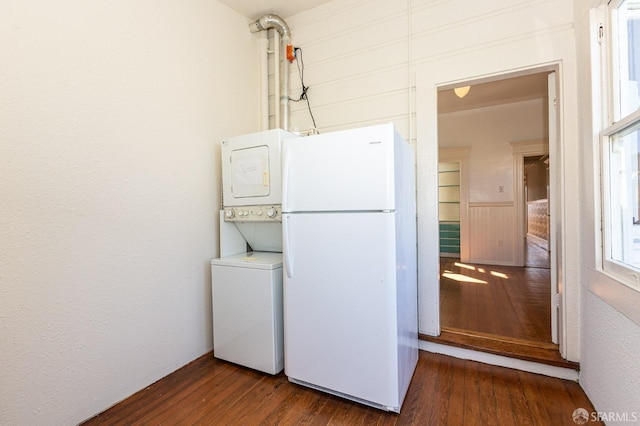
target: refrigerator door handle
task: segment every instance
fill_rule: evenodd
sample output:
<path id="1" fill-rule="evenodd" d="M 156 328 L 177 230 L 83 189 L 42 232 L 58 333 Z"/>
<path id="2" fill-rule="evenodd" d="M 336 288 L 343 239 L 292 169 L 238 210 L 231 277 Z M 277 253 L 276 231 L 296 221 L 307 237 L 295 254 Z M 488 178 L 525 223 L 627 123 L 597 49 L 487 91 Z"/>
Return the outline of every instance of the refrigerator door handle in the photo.
<path id="1" fill-rule="evenodd" d="M 283 261 L 285 266 L 286 272 L 288 278 L 292 278 L 293 270 L 291 260 L 289 240 L 289 217 L 285 215 L 282 219 L 283 221 L 283 257 L 284 255 Z"/>
<path id="2" fill-rule="evenodd" d="M 291 156 L 289 149 L 285 149 L 283 157 L 282 174 L 282 209 L 285 213 L 289 211 L 288 195 L 289 174 L 290 170 Z"/>

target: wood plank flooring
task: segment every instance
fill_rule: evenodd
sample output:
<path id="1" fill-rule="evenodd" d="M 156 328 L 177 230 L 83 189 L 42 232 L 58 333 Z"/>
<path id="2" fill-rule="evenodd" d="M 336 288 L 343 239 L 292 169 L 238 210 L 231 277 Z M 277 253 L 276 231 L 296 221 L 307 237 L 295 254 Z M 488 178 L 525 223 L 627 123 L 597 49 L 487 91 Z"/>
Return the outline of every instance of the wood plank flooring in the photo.
<path id="1" fill-rule="evenodd" d="M 595 411 L 578 383 L 421 351 L 417 368 L 400 414 L 388 413 L 290 383 L 284 374 L 271 376 L 216 359 L 209 353 L 84 423 L 85 426 L 100 425 L 397 425 L 436 425 L 440 426 L 481 425 L 575 425 L 572 419 L 573 410 L 581 407 L 590 412 Z"/>
<path id="2" fill-rule="evenodd" d="M 440 261 L 441 274 L 440 289 L 440 318 L 442 327 L 476 332 L 535 342 L 551 343 L 550 280 L 550 270 L 545 268 L 529 268 L 502 266 L 467 264 L 460 263 L 458 259 L 442 257 Z"/>
<path id="3" fill-rule="evenodd" d="M 527 237 L 526 249 L 525 256 L 525 265 L 529 267 L 550 268 L 550 261 L 549 252 L 545 249 L 536 244 Z"/>

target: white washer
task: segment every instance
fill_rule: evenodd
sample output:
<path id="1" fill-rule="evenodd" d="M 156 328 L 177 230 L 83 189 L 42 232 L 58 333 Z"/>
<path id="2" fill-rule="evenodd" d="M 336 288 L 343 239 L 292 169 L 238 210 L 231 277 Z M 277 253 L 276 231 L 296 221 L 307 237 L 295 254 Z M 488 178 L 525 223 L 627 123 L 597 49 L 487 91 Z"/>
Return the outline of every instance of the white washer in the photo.
<path id="1" fill-rule="evenodd" d="M 276 374 L 283 370 L 284 365 L 282 297 L 282 254 L 270 252 L 251 252 L 211 260 L 213 313 L 214 357 L 271 374 Z"/>

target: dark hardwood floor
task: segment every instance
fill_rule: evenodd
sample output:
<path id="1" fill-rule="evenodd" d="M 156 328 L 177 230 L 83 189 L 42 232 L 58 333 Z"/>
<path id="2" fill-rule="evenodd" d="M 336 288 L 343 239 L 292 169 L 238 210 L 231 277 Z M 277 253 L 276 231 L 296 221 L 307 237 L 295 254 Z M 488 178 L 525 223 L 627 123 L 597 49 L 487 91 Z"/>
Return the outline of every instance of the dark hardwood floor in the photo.
<path id="1" fill-rule="evenodd" d="M 550 260 L 549 253 L 546 248 L 544 248 L 536 244 L 531 240 L 527 239 L 526 249 L 525 256 L 525 265 L 528 267 L 545 268 L 550 269 Z"/>
<path id="2" fill-rule="evenodd" d="M 468 425 L 575 425 L 571 415 L 578 408 L 584 408 L 590 413 L 595 410 L 578 383 L 421 351 L 417 368 L 400 414 L 388 413 L 290 383 L 283 373 L 272 376 L 214 359 L 211 353 L 200 358 L 84 423 L 85 426 L 98 425 L 394 425 Z"/>
<path id="3" fill-rule="evenodd" d="M 579 370 L 579 364 L 564 360 L 551 340 L 550 264 L 548 251 L 528 240 L 526 250 L 526 267 L 515 267 L 473 264 L 465 264 L 454 258 L 440 258 L 440 305 L 441 335 L 437 337 L 421 335 L 422 340 L 562 367 Z"/>
<path id="4" fill-rule="evenodd" d="M 441 258 L 440 267 L 440 313 L 441 325 L 448 328 L 464 330 L 522 340 L 545 343 L 551 343 L 550 279 L 550 270 L 546 268 L 516 267 L 487 265 L 465 264 L 454 258 Z"/>

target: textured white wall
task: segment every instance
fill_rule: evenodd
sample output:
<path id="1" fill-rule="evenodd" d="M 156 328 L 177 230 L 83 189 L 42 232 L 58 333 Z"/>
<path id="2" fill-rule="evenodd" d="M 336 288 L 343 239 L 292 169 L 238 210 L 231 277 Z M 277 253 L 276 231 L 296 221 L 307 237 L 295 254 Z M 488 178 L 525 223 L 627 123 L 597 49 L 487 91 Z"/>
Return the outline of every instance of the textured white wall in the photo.
<path id="1" fill-rule="evenodd" d="M 258 68 L 255 36 L 250 35 L 245 18 L 212 0 L 112 2 L 27 0 L 4 5 L 0 14 L 0 337 L 0 425 L 74 424 L 95 414 L 212 349 L 209 260 L 217 254 L 217 212 L 219 205 L 219 140 L 224 136 L 258 130 Z"/>
<path id="2" fill-rule="evenodd" d="M 583 296 L 583 328 L 580 382 L 597 411 L 621 413 L 631 417 L 634 412 L 637 422 L 640 422 L 640 404 L 638 398 L 640 387 L 640 354 L 640 336 L 638 324 L 631 321 L 592 293 L 585 289 Z M 626 424 L 630 423 L 610 421 L 606 425 Z"/>
<path id="3" fill-rule="evenodd" d="M 580 152 L 580 208 L 582 228 L 580 240 L 582 266 L 581 271 L 582 313 L 581 364 L 580 383 L 598 411 L 625 413 L 635 412 L 640 420 L 640 405 L 637 400 L 640 390 L 640 295 L 599 272 L 597 267 L 598 263 L 599 232 L 600 226 L 597 210 L 599 206 L 599 186 L 598 137 L 594 135 L 592 123 L 598 122 L 598 111 L 592 118 L 593 105 L 599 105 L 598 92 L 592 89 L 592 81 L 598 84 L 599 76 L 591 74 L 590 36 L 593 30 L 589 24 L 589 3 L 575 1 L 575 25 L 579 65 L 578 82 L 583 89 L 579 91 L 579 103 L 582 113 L 580 123 L 580 144 L 583 148 Z M 608 425 L 632 423 L 610 421 Z"/>

